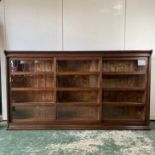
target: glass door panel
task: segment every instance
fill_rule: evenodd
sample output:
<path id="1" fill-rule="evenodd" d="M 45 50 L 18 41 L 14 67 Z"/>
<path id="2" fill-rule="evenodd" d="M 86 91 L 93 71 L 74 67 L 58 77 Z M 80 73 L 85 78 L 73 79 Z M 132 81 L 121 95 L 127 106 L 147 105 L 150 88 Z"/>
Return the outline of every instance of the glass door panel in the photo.
<path id="1" fill-rule="evenodd" d="M 27 100 L 30 100 L 34 98 L 32 97 L 29 95 L 28 94 L 34 93 L 36 97 L 38 93 L 38 98 L 41 96 L 45 96 L 44 94 L 49 91 L 53 92 L 50 94 L 53 94 L 54 82 L 53 64 L 53 60 L 41 60 L 37 59 L 35 60 L 12 60 L 10 61 L 11 65 L 10 80 L 10 84 L 12 93 L 12 97 L 17 99 L 18 97 L 18 93 L 23 93 L 23 97 L 26 97 L 27 95 Z M 24 94 L 25 92 L 25 96 Z"/>
<path id="2" fill-rule="evenodd" d="M 104 107 L 103 117 L 105 120 L 109 120 L 107 119 L 112 120 L 142 120 L 146 119 L 144 117 L 144 107 L 134 106 L 125 106 L 127 105 L 121 106 L 115 105 L 105 104 Z"/>
<path id="3" fill-rule="evenodd" d="M 10 70 L 10 84 L 11 90 L 10 94 L 11 98 L 11 105 L 13 110 L 13 114 L 12 115 L 13 121 L 16 120 L 40 121 L 47 120 L 53 120 L 55 117 L 55 106 L 54 102 L 55 102 L 54 81 L 54 70 L 53 59 L 44 59 L 38 59 L 34 60 L 30 59 L 22 59 L 18 60 L 10 60 L 11 67 Z"/>
<path id="4" fill-rule="evenodd" d="M 99 60 L 73 60 L 75 61 L 71 60 L 58 60 L 57 68 L 57 72 L 98 72 L 99 70 Z"/>
<path id="5" fill-rule="evenodd" d="M 76 107 L 62 106 L 58 106 L 58 112 L 57 116 L 59 120 L 98 120 L 98 108 L 96 107 Z"/>
<path id="6" fill-rule="evenodd" d="M 64 107 L 69 105 L 70 106 L 80 105 L 80 107 L 83 106 L 91 105 L 91 106 L 99 104 L 99 97 L 98 92 L 100 85 L 99 77 L 101 69 L 100 62 L 101 62 L 99 58 L 90 59 L 86 57 L 87 58 L 81 57 L 79 57 L 71 59 L 69 58 L 59 58 L 57 61 L 57 102 L 64 106 Z M 66 107 L 67 111 L 68 107 Z"/>
<path id="7" fill-rule="evenodd" d="M 12 60 L 10 61 L 11 67 L 11 73 L 22 72 L 52 72 L 53 70 L 53 61 L 51 60 L 41 60 L 37 59 L 39 60 L 35 59 L 37 60 Z"/>
<path id="8" fill-rule="evenodd" d="M 11 84 L 12 88 L 51 88 L 51 90 L 54 86 L 54 79 L 51 73 L 51 75 L 41 74 L 43 75 L 12 75 L 11 78 Z"/>
<path id="9" fill-rule="evenodd" d="M 147 71 L 148 59 L 145 57 L 137 58 L 131 59 L 133 58 L 127 58 L 123 57 L 125 58 L 115 58 L 111 59 L 105 58 L 105 61 L 104 59 L 102 65 L 103 77 L 102 81 L 103 93 L 103 99 L 102 97 L 103 105 L 103 120 L 111 119 L 114 120 L 144 120 L 145 109 L 145 105 L 144 105 L 146 98 L 145 87 L 146 89 L 147 83 Z"/>
<path id="10" fill-rule="evenodd" d="M 54 120 L 55 118 L 55 107 L 53 106 L 38 106 L 30 107 L 32 106 L 26 107 L 15 106 L 11 109 L 13 109 L 13 120 L 27 120 L 32 121 L 30 120 L 37 121 L 47 121 Z"/>
<path id="11" fill-rule="evenodd" d="M 58 76 L 57 79 L 57 87 L 67 87 L 72 88 L 70 87 L 83 88 L 94 88 L 98 87 L 99 80 L 98 76 L 91 75 L 89 76 L 82 76 L 74 75 L 72 76 Z"/>
<path id="12" fill-rule="evenodd" d="M 103 72 L 145 72 L 147 68 L 147 66 L 148 60 L 146 58 L 142 58 L 138 59 L 138 58 L 134 60 L 131 59 L 130 61 L 130 59 L 126 60 L 127 59 L 110 60 L 105 59 L 103 62 Z"/>

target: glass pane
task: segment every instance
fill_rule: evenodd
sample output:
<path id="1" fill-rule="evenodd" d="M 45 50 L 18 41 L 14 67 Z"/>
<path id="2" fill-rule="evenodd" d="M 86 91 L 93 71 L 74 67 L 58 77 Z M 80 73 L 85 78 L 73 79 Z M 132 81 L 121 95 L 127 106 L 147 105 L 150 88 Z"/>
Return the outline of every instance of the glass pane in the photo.
<path id="1" fill-rule="evenodd" d="M 105 103 L 103 110 L 103 119 L 114 119 L 112 120 L 120 119 L 124 120 L 127 119 L 131 119 L 144 120 L 144 108 L 142 107 L 135 107 L 121 106 L 123 107 L 117 106 L 113 106 L 106 104 Z"/>
<path id="2" fill-rule="evenodd" d="M 18 103 L 33 102 L 54 102 L 54 93 L 50 91 L 33 91 L 35 92 L 29 91 L 24 92 L 20 91 L 14 91 L 11 93 L 12 97 L 12 102 L 14 103 Z"/>
<path id="3" fill-rule="evenodd" d="M 128 76 L 123 76 L 125 75 L 121 76 L 117 75 L 118 76 L 104 76 L 103 81 L 103 87 L 106 88 L 129 88 L 140 87 L 144 87 L 146 83 L 146 79 L 144 75 Z"/>
<path id="4" fill-rule="evenodd" d="M 53 71 L 53 61 L 51 60 L 11 60 L 11 71 L 12 73 L 17 72 L 49 72 Z"/>
<path id="5" fill-rule="evenodd" d="M 48 75 L 44 74 L 46 75 L 42 74 L 44 75 L 34 75 L 36 76 L 32 75 L 34 76 L 29 75 L 31 76 L 25 75 L 12 75 L 11 78 L 11 86 L 14 88 L 19 88 L 21 87 L 28 88 L 26 87 L 31 88 L 52 88 L 54 87 L 54 83 L 53 76 Z"/>
<path id="6" fill-rule="evenodd" d="M 58 95 L 57 101 L 60 102 L 97 102 L 98 98 L 98 92 L 96 91 L 91 91 L 85 92 L 81 91 L 83 92 L 59 92 L 57 93 Z"/>
<path id="7" fill-rule="evenodd" d="M 126 61 L 120 60 L 104 60 L 103 63 L 103 72 L 131 72 L 146 71 L 147 63 L 147 59 L 143 58 L 145 59 L 129 60 L 124 60 Z"/>
<path id="8" fill-rule="evenodd" d="M 28 119 L 36 121 L 42 121 L 53 120 L 55 117 L 55 107 L 53 106 L 36 106 L 32 107 L 13 107 L 13 119 Z"/>
<path id="9" fill-rule="evenodd" d="M 135 92 L 137 91 L 132 92 L 128 92 L 116 91 L 118 92 L 112 91 L 107 91 L 103 93 L 103 101 L 106 102 L 139 102 L 144 103 L 144 99 L 145 97 L 144 92 Z"/>
<path id="10" fill-rule="evenodd" d="M 57 77 L 57 87 L 81 87 L 79 88 L 86 87 L 97 87 L 98 85 L 98 77 L 96 76 L 61 76 Z"/>
<path id="11" fill-rule="evenodd" d="M 58 61 L 57 70 L 59 72 L 81 72 L 79 71 L 84 72 L 94 72 L 99 71 L 99 64 L 98 62 L 100 61 L 96 60 L 84 60 L 78 61 L 80 60 L 76 61 L 78 60 L 72 61 L 64 61 L 66 60 L 59 61 L 61 60 Z"/>
<path id="12" fill-rule="evenodd" d="M 65 120 L 98 120 L 98 108 L 94 107 L 93 108 L 91 107 L 71 107 L 59 106 L 58 109 L 58 119 Z"/>

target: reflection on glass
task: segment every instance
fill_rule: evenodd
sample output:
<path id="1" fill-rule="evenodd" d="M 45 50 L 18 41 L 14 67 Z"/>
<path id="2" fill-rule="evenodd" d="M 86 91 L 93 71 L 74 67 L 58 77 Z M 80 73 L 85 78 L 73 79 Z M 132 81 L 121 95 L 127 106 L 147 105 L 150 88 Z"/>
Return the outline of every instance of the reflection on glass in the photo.
<path id="1" fill-rule="evenodd" d="M 37 60 L 33 61 L 29 60 L 11 60 L 11 72 L 49 72 L 53 71 L 53 62 L 48 60 Z"/>

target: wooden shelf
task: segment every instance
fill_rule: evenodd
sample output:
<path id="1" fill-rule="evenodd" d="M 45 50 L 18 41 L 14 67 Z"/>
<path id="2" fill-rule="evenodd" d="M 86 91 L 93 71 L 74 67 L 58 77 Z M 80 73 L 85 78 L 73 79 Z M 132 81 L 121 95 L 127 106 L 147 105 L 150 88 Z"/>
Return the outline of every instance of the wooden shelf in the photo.
<path id="1" fill-rule="evenodd" d="M 57 91 L 95 91 L 100 89 L 96 87 L 97 88 L 92 88 L 88 87 L 90 88 L 57 88 Z"/>
<path id="2" fill-rule="evenodd" d="M 40 75 L 53 75 L 55 73 L 51 72 L 15 72 L 11 73 L 11 75 L 16 76 L 24 75 L 27 76 Z"/>
<path id="3" fill-rule="evenodd" d="M 18 103 L 12 103 L 12 106 L 18 107 L 19 106 L 20 107 L 25 106 L 23 107 L 30 106 L 53 106 L 56 104 L 53 102 L 22 102 Z"/>
<path id="4" fill-rule="evenodd" d="M 106 87 L 108 88 L 103 88 L 104 91 L 145 91 L 145 88 L 144 87 L 140 87 L 126 88 L 110 88 Z"/>
<path id="5" fill-rule="evenodd" d="M 68 57 L 57 57 L 57 61 L 59 62 L 64 61 L 93 61 L 91 60 L 95 61 L 93 60 L 98 61 L 99 61 L 100 57 L 92 56 L 94 57 L 70 57 L 72 58 Z M 81 50 L 81 52 L 82 52 L 82 51 Z"/>
<path id="6" fill-rule="evenodd" d="M 108 76 L 113 75 L 122 75 L 123 76 L 128 75 L 132 75 L 130 76 L 135 75 L 145 75 L 147 73 L 145 72 L 103 72 L 103 76 L 108 75 Z"/>
<path id="7" fill-rule="evenodd" d="M 108 122 L 112 122 L 110 123 L 115 122 L 124 123 L 124 121 L 128 122 L 128 125 L 130 121 L 131 122 L 143 121 L 145 119 L 136 118 L 138 119 L 134 119 L 130 118 L 132 119 L 128 118 L 121 118 L 123 119 L 117 118 L 114 119 L 110 118 L 108 119 L 107 117 L 106 119 L 102 119 L 107 123 Z"/>
<path id="8" fill-rule="evenodd" d="M 44 122 L 51 123 L 52 122 L 56 119 L 50 119 L 41 121 L 34 118 L 30 119 L 13 119 L 12 122 L 15 123 L 24 123 L 22 124 L 27 123 L 32 123 L 39 122 L 37 123 Z"/>
<path id="9" fill-rule="evenodd" d="M 103 101 L 103 105 L 117 106 L 143 106 L 146 104 L 139 102 L 109 102 Z"/>
<path id="10" fill-rule="evenodd" d="M 100 104 L 99 103 L 91 102 L 58 102 L 58 104 L 57 102 L 58 106 L 99 106 Z"/>
<path id="11" fill-rule="evenodd" d="M 27 88 L 23 87 L 25 88 L 11 88 L 11 91 L 54 91 L 54 88 Z"/>
<path id="12" fill-rule="evenodd" d="M 100 72 L 57 72 L 57 76 L 71 76 L 78 75 L 82 76 L 91 75 L 99 75 Z"/>

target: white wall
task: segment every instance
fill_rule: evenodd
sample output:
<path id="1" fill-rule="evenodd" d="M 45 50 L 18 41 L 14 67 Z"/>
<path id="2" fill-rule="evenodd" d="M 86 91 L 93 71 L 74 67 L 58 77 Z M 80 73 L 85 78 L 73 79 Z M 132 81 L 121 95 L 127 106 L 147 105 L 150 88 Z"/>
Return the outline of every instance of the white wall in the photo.
<path id="1" fill-rule="evenodd" d="M 150 114 L 150 118 L 153 120 L 155 120 L 155 58 L 153 58 L 152 63 L 152 75 L 151 80 L 152 78 L 151 83 L 151 100 L 150 103 L 151 101 Z M 154 47 L 154 51 L 155 53 L 155 49 Z"/>
<path id="2" fill-rule="evenodd" d="M 153 8 L 155 5 L 155 0 L 43 0 L 2 0 L 5 1 L 5 5 L 0 1 L 0 22 L 3 28 L 4 33 L 4 26 L 6 30 L 5 32 L 6 36 L 5 49 L 12 50 L 108 50 L 131 49 L 155 49 L 155 9 Z M 4 44 L 0 45 L 1 54 L 2 76 L 2 81 L 3 115 L 3 119 L 6 119 L 6 104 L 5 69 L 5 58 L 2 52 Z M 151 118 L 155 118 L 155 98 L 153 94 L 155 90 L 155 74 L 154 70 L 155 62 L 155 55 L 153 61 L 152 80 L 151 111 Z M 4 25 L 3 17 L 4 9 L 5 7 L 5 20 L 6 28 Z M 2 38 L 2 31 L 0 34 L 0 41 Z"/>
<path id="3" fill-rule="evenodd" d="M 2 109 L 3 119 L 6 119 L 7 117 L 7 106 L 6 102 L 7 104 L 6 88 L 6 71 L 5 66 L 6 68 L 5 63 L 5 56 L 3 50 L 4 52 L 5 42 L 5 30 L 4 15 L 4 2 L 2 2 L 4 1 L 0 2 L 0 50 L 1 64 L 0 62 L 1 66 L 1 78 L 2 88 L 1 86 L 2 90 L 1 89 L 2 93 L 2 100 L 3 98 L 2 105 Z"/>
<path id="4" fill-rule="evenodd" d="M 3 2 L 1 2 L 0 5 L 0 51 L 2 51 L 4 47 L 4 40 L 3 35 L 4 37 L 4 11 Z"/>
<path id="5" fill-rule="evenodd" d="M 125 16 L 125 0 L 64 0 L 63 3 L 63 34 L 64 50 L 115 50 L 119 50 L 124 48 L 124 28 L 125 20 L 124 22 Z"/>
<path id="6" fill-rule="evenodd" d="M 61 30 L 61 25 L 57 23 L 59 14 L 59 0 L 27 0 L 5 0 L 5 8 L 6 36 L 6 48 L 9 50 L 57 50 L 58 46 L 62 46 L 60 45 L 59 44 L 59 37 L 57 32 Z M 61 5 L 60 8 L 61 10 Z"/>
<path id="7" fill-rule="evenodd" d="M 142 50 L 146 49 L 155 48 L 155 8 L 154 10 L 155 4 L 155 0 L 127 0 L 126 15 L 126 28 L 125 35 L 126 33 L 125 40 L 125 48 L 128 49 L 142 49 Z"/>

